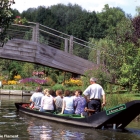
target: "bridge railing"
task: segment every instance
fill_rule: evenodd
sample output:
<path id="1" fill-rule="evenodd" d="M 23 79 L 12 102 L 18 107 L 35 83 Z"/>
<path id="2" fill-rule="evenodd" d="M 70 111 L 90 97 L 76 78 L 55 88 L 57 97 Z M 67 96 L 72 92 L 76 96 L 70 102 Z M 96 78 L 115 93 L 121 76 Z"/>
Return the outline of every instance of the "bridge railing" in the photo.
<path id="1" fill-rule="evenodd" d="M 52 47 L 62 50 L 66 52 L 68 52 L 68 45 L 69 47 L 68 42 L 70 36 L 68 35 L 53 29 L 43 25 L 39 24 L 39 35 L 38 42 L 41 43 L 45 44 Z"/>
<path id="2" fill-rule="evenodd" d="M 11 36 L 13 38 L 28 40 L 29 40 L 50 46 L 58 49 L 80 57 L 88 60 L 89 55 L 92 50 L 96 51 L 97 53 L 97 50 L 90 46 L 94 46 L 94 44 L 90 44 L 90 43 L 75 37 L 71 35 L 68 35 L 59 31 L 56 30 L 40 24 L 39 23 L 29 22 L 26 25 L 12 24 L 8 30 L 7 33 L 8 31 L 9 36 Z M 96 62 L 99 62 L 99 58 L 97 58 L 98 61 Z"/>
<path id="3" fill-rule="evenodd" d="M 33 28 L 32 26 L 24 25 L 11 24 L 13 25 L 11 26 L 10 27 L 7 31 L 8 35 L 12 38 L 23 39 L 28 40 L 32 40 Z"/>

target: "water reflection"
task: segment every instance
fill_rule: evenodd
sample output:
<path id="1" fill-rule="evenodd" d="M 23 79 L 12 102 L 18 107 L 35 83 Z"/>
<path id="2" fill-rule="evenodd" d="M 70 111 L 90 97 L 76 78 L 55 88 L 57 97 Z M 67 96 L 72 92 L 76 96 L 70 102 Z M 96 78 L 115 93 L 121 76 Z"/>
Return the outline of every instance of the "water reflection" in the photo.
<path id="1" fill-rule="evenodd" d="M 122 132 L 105 130 L 97 130 L 93 129 L 83 128 L 72 126 L 67 125 L 53 122 L 50 122 L 46 120 L 41 120 L 37 118 L 30 117 L 27 115 L 21 113 L 18 115 L 22 115 L 26 120 L 31 120 L 27 122 L 29 126 L 28 126 L 27 130 L 30 136 L 30 138 L 38 139 L 45 140 L 97 140 L 135 140 L 133 139 L 138 140 L 140 139 L 140 137 L 137 133 L 127 130 Z M 138 130 L 136 131 L 140 132 L 140 130 Z"/>
<path id="2" fill-rule="evenodd" d="M 79 140 L 77 139 L 81 140 L 85 140 L 85 134 L 81 132 L 77 132 L 79 131 L 77 130 L 74 131 L 69 129 L 69 127 L 66 128 L 61 124 L 51 122 L 51 123 L 45 120 L 35 121 L 37 119 L 29 117 L 33 121 L 29 121 L 28 124 L 29 125 L 27 129 L 28 134 L 29 132 L 30 137 L 34 137 L 35 139 L 46 140 L 56 139 L 57 140 Z M 29 118 L 28 116 L 21 114 L 27 119 Z"/>
<path id="3" fill-rule="evenodd" d="M 97 130 L 73 126 L 68 125 L 54 122 L 41 119 L 29 116 L 20 112 L 16 112 L 16 109 L 14 103 L 17 102 L 26 102 L 30 101 L 28 96 L 23 98 L 19 96 L 1 96 L 2 102 L 1 101 L 0 112 L 0 135 L 5 135 L 3 134 L 12 135 L 18 135 L 19 139 L 26 140 L 135 140 L 133 139 L 138 140 L 140 139 L 140 122 L 132 122 L 128 125 L 126 129 L 127 131 L 122 132 L 105 130 Z"/>
<path id="4" fill-rule="evenodd" d="M 52 139 L 52 131 L 51 127 L 45 126 L 42 124 L 43 125 L 38 125 L 34 124 L 31 120 L 29 123 L 29 125 L 27 129 L 28 132 L 31 137 L 33 136 L 34 138 L 44 140 L 48 140 Z"/>

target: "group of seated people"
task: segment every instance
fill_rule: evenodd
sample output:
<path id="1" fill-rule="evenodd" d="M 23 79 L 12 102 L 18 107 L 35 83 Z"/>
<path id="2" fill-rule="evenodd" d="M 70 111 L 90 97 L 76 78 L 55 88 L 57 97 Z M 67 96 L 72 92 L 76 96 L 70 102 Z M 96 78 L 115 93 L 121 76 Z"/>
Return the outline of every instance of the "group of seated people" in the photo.
<path id="1" fill-rule="evenodd" d="M 71 91 L 67 90 L 64 91 L 64 95 L 62 90 L 56 90 L 55 95 L 53 94 L 55 93 L 51 91 L 53 90 L 45 89 L 44 90 L 40 87 L 38 87 L 35 93 L 34 92 L 30 99 L 31 104 L 30 107 L 31 108 L 37 109 L 42 112 L 51 112 L 51 113 L 55 112 L 61 114 L 73 114 L 82 115 L 88 110 L 87 107 L 87 103 L 86 99 L 82 96 L 82 91 L 80 90 L 76 90 L 74 93 L 74 95 L 72 95 Z"/>

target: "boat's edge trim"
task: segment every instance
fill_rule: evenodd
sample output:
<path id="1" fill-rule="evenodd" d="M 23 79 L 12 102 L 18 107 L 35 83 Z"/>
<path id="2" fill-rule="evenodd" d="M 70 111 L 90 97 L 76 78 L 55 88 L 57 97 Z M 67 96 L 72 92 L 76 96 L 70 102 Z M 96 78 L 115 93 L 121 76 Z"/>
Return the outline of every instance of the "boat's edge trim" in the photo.
<path id="1" fill-rule="evenodd" d="M 19 109 L 19 111 L 32 116 L 39 117 L 37 118 L 42 118 L 48 120 L 55 121 L 56 122 L 60 122 L 73 125 L 81 126 L 88 127 L 92 127 L 91 124 L 86 123 L 82 122 L 74 121 L 75 120 L 70 120 L 63 118 L 59 118 L 55 119 L 57 118 L 52 116 L 46 116 L 48 115 L 44 116 L 40 114 L 31 113 L 23 110 Z"/>

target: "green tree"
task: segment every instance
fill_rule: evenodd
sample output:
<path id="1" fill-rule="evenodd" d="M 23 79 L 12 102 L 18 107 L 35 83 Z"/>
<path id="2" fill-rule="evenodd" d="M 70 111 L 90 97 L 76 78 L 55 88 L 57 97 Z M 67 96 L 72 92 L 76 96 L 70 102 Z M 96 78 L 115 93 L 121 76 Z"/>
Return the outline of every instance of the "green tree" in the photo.
<path id="1" fill-rule="evenodd" d="M 22 70 L 22 74 L 20 75 L 24 78 L 33 76 L 32 75 L 32 73 L 34 69 L 34 64 L 30 63 L 27 63 L 27 62 L 23 64 Z"/>
<path id="2" fill-rule="evenodd" d="M 12 14 L 10 6 L 15 3 L 14 0 L 13 1 L 5 0 L 1 0 L 0 3 L 0 46 L 2 47 L 4 44 L 5 43 L 8 41 L 9 37 L 7 33 L 6 32 L 6 31 L 11 23 L 12 23 L 13 19 L 12 18 Z"/>
<path id="3" fill-rule="evenodd" d="M 136 6 L 136 16 L 139 16 L 140 14 L 140 6 Z"/>
<path id="4" fill-rule="evenodd" d="M 37 11 L 36 13 L 37 9 L 35 8 L 31 8 L 27 9 L 27 10 L 22 12 L 21 15 L 21 17 L 25 17 L 28 21 L 34 22 L 38 22 L 36 21 L 36 17 Z"/>
<path id="5" fill-rule="evenodd" d="M 18 61 L 11 60 L 5 59 L 0 59 L 0 67 L 2 75 L 7 75 L 7 79 L 13 80 L 15 75 L 17 74 L 21 74 L 22 72 L 22 64 L 24 64 Z"/>
<path id="6" fill-rule="evenodd" d="M 125 16 L 125 14 L 122 10 L 122 9 L 114 7 L 112 8 L 111 6 L 110 8 L 108 4 L 106 4 L 102 10 L 103 11 L 97 14 L 97 15 L 100 20 L 100 27 L 102 27 L 104 29 L 103 34 L 104 38 L 108 33 L 109 35 L 110 31 L 114 29 L 117 25 Z"/>
<path id="7" fill-rule="evenodd" d="M 133 85 L 137 85 L 138 88 L 139 86 L 139 77 L 138 77 L 140 73 L 139 68 L 139 64 L 138 60 L 140 60 L 139 57 L 139 50 L 138 52 L 139 46 L 139 33 L 137 33 L 136 27 L 138 27 L 139 23 L 140 22 L 135 22 L 140 20 L 138 19 L 136 19 L 132 20 L 128 18 L 123 18 L 123 20 L 119 22 L 113 30 L 111 30 L 110 35 L 107 36 L 106 39 L 110 40 L 114 43 L 112 45 L 110 44 L 107 45 L 107 48 L 104 54 L 107 62 L 106 61 L 106 66 L 107 66 L 110 72 L 112 72 L 113 71 L 116 76 L 115 78 L 116 80 L 115 81 L 121 85 L 122 85 L 131 91 L 133 86 Z"/>
<path id="8" fill-rule="evenodd" d="M 138 49 L 139 47 L 140 43 L 139 45 L 140 41 L 139 43 L 140 35 L 140 15 L 132 19 L 133 35 L 131 38 L 131 40 L 135 45 L 135 47 L 136 45 Z"/>
<path id="9" fill-rule="evenodd" d="M 81 15 L 83 11 L 81 7 L 78 5 L 77 4 L 73 5 L 69 3 L 67 6 L 63 4 L 54 5 L 50 7 L 52 15 L 54 15 L 56 25 L 54 26 L 56 26 L 55 29 L 57 29 L 57 30 L 65 32 L 66 28 L 66 26 L 67 26 Z"/>
<path id="10" fill-rule="evenodd" d="M 8 68 L 10 74 L 9 77 L 10 80 L 13 80 L 15 75 L 20 74 L 22 71 L 22 67 L 21 62 L 17 61 L 14 61 L 12 59 Z M 7 61 L 7 60 L 6 59 L 6 61 Z"/>
<path id="11" fill-rule="evenodd" d="M 134 81 L 136 84 L 139 92 L 140 90 L 140 48 L 137 48 L 139 49 L 135 51 L 137 51 L 137 55 L 135 56 L 135 60 L 133 64 L 133 72 L 134 80 L 136 81 Z"/>
<path id="12" fill-rule="evenodd" d="M 97 29 L 99 29 L 98 26 L 99 21 L 95 12 L 89 13 L 91 12 L 84 11 L 83 12 L 82 11 L 80 15 L 79 13 L 79 15 L 74 21 L 69 23 L 69 24 L 66 28 L 66 32 L 69 34 L 81 39 L 88 41 L 90 37 L 98 38 L 102 35 L 100 35 L 101 32 Z"/>
<path id="13" fill-rule="evenodd" d="M 11 9 L 13 19 L 17 18 L 16 17 L 16 16 L 20 16 L 21 15 L 19 11 L 15 9 Z"/>
<path id="14" fill-rule="evenodd" d="M 105 65 L 107 70 L 108 70 L 108 72 L 111 76 L 112 77 L 110 81 L 113 83 L 115 83 L 115 80 L 119 71 L 118 68 L 120 63 L 119 62 L 115 54 L 117 50 L 115 43 L 111 40 L 107 39 L 109 38 L 106 38 L 98 40 L 96 39 L 90 39 L 90 44 L 94 44 L 92 47 L 91 45 L 92 49 L 91 51 L 90 51 L 88 59 L 96 64 L 103 65 Z"/>
<path id="15" fill-rule="evenodd" d="M 88 70 L 83 74 L 86 76 L 82 77 L 83 82 L 83 86 L 84 88 L 87 87 L 89 82 L 88 82 L 91 77 L 96 77 L 97 80 L 99 84 L 100 84 L 104 87 L 102 88 L 106 88 L 107 84 L 107 83 L 111 81 L 111 76 L 106 68 L 106 66 L 101 64 L 99 65 L 97 65 L 92 68 Z"/>

